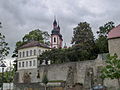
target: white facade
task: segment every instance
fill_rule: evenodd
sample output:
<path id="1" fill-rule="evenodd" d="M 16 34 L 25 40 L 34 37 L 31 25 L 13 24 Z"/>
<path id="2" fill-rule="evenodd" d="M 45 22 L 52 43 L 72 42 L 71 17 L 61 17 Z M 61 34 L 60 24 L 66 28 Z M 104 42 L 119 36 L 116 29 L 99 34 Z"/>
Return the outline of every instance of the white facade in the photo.
<path id="1" fill-rule="evenodd" d="M 13 83 L 3 83 L 3 90 L 13 90 Z"/>
<path id="2" fill-rule="evenodd" d="M 37 58 L 40 54 L 43 54 L 41 53 L 45 51 L 50 49 L 47 48 L 39 47 L 31 47 L 27 48 L 19 49 L 18 52 L 17 65 L 17 69 L 19 70 L 24 69 L 28 69 L 37 68 L 38 65 L 36 64 L 38 63 Z"/>

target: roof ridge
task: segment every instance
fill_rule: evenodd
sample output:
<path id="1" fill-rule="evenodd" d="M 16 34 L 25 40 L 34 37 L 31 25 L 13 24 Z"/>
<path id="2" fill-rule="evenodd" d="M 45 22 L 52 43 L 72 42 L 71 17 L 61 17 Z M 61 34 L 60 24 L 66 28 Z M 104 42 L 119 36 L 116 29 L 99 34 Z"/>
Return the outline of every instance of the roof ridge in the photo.
<path id="1" fill-rule="evenodd" d="M 108 39 L 116 38 L 117 36 L 117 38 L 120 37 L 120 24 L 118 25 L 112 29 L 110 31 L 108 34 Z"/>
<path id="2" fill-rule="evenodd" d="M 19 49 L 27 48 L 32 47 L 36 47 L 36 46 L 40 47 L 49 48 L 49 46 L 45 44 L 38 41 L 32 41 L 30 42 L 29 42 L 21 46 Z"/>

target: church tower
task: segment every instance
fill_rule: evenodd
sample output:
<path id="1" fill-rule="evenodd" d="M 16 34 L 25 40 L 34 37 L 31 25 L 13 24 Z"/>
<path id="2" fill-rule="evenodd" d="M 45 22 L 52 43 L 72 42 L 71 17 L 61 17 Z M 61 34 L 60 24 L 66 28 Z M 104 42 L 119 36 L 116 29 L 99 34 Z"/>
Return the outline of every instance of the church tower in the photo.
<path id="1" fill-rule="evenodd" d="M 51 48 L 62 48 L 62 40 L 63 42 L 62 35 L 60 33 L 60 26 L 58 24 L 57 26 L 57 22 L 55 18 L 53 24 L 53 29 L 51 33 Z"/>
<path id="2" fill-rule="evenodd" d="M 108 34 L 108 40 L 109 52 L 112 56 L 113 55 L 116 53 L 117 54 L 119 59 L 120 59 L 120 25 L 117 26 L 111 30 L 110 31 Z"/>

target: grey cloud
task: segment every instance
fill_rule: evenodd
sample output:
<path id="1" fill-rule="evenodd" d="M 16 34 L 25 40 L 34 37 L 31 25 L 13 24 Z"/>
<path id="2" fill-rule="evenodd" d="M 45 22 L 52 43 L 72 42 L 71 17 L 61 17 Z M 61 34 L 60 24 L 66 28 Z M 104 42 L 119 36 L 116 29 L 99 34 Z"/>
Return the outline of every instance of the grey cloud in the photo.
<path id="1" fill-rule="evenodd" d="M 34 29 L 40 28 L 41 30 L 48 31 L 50 34 L 52 29 L 52 24 L 54 16 L 55 14 L 57 18 L 61 27 L 61 33 L 63 34 L 64 42 L 65 44 L 65 42 L 69 45 L 72 38 L 73 30 L 74 27 L 80 22 L 85 21 L 89 22 L 92 27 L 93 27 L 93 31 L 96 37 L 96 32 L 98 29 L 98 27 L 109 21 L 113 20 L 116 24 L 119 24 L 120 22 L 120 17 L 119 19 L 120 13 L 120 7 L 119 5 L 120 1 L 118 0 L 115 1 L 111 0 L 13 0 L 0 0 L 0 20 L 3 24 L 2 23 L 3 27 L 1 30 L 3 34 L 5 34 L 7 42 L 8 42 L 11 48 L 11 54 L 15 47 L 15 42 L 19 41 L 24 35 L 25 34 Z"/>

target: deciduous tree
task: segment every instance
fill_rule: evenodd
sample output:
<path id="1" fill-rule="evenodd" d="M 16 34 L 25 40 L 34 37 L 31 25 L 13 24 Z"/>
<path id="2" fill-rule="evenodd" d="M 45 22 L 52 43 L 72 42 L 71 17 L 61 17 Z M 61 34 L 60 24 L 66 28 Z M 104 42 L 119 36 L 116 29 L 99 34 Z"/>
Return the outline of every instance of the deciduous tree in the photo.
<path id="1" fill-rule="evenodd" d="M 72 44 L 75 44 L 73 45 L 74 47 L 72 48 L 76 49 L 74 48 L 78 48 L 76 52 L 77 55 L 78 51 L 77 53 L 78 50 L 80 54 L 81 52 L 81 54 L 77 56 L 80 56 L 87 57 L 83 59 L 94 59 L 96 56 L 96 50 L 94 49 L 96 49 L 94 40 L 94 36 L 91 28 L 89 23 L 85 22 L 80 22 L 76 28 L 75 26 L 73 33 Z M 88 57 L 85 56 L 88 55 Z M 76 57 L 79 58 L 81 57 Z"/>
<path id="2" fill-rule="evenodd" d="M 107 23 L 102 26 L 99 27 L 99 31 L 97 31 L 98 36 L 98 40 L 97 38 L 96 40 L 95 43 L 96 41 L 96 46 L 98 50 L 98 53 L 108 53 L 108 43 L 107 38 L 109 31 L 115 27 L 114 22 L 111 21 Z"/>
<path id="3" fill-rule="evenodd" d="M 108 55 L 107 58 L 106 62 L 106 66 L 103 68 L 101 78 L 108 78 L 113 79 L 117 79 L 118 81 L 119 89 L 120 87 L 120 58 L 119 60 L 116 54 L 115 54 L 112 56 Z"/>
<path id="4" fill-rule="evenodd" d="M 2 60 L 5 59 L 5 55 L 6 57 L 9 53 L 9 51 L 10 47 L 9 49 L 8 44 L 9 43 L 5 42 L 5 36 L 1 34 L 3 33 L 0 33 L 0 61 L 4 61 Z M 0 21 L 0 28 L 2 28 L 1 23 Z"/>
<path id="5" fill-rule="evenodd" d="M 18 48 L 27 43 L 31 41 L 39 41 L 40 43 L 44 43 L 49 45 L 49 42 L 47 41 L 49 38 L 49 34 L 46 32 L 44 32 L 38 29 L 34 30 L 28 33 L 29 34 L 25 34 L 25 36 L 21 39 L 23 40 L 16 42 L 16 46 L 12 56 L 14 59 L 14 57 L 18 57 Z M 14 65 L 16 68 L 17 66 L 16 67 L 17 64 L 14 64 Z M 16 63 L 16 61 L 14 62 Z"/>

